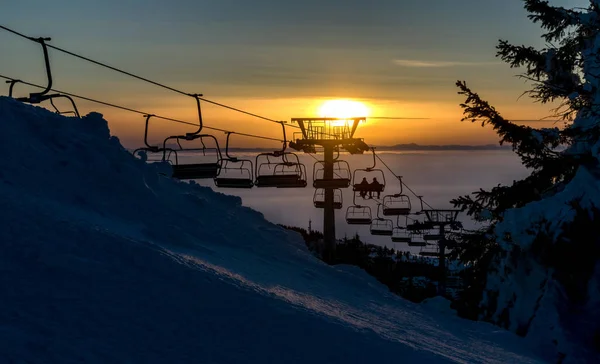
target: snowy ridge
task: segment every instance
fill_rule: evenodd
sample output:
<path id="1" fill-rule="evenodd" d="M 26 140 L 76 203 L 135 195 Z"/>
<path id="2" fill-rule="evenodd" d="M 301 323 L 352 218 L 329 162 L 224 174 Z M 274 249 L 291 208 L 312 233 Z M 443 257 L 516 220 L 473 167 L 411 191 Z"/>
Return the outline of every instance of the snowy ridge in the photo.
<path id="1" fill-rule="evenodd" d="M 385 287 L 355 267 L 324 265 L 308 252 L 299 236 L 266 221 L 260 213 L 242 206 L 239 198 L 213 192 L 210 188 L 174 181 L 157 173 L 170 167 L 158 164 L 149 165 L 132 157 L 110 133 L 101 115 L 93 112 L 80 120 L 59 115 L 0 96 L 0 150 L 5 157 L 0 163 L 1 244 L 0 273 L 3 295 L 0 304 L 0 362 L 25 361 L 51 363 L 92 362 L 318 363 L 325 362 L 362 363 L 389 363 L 393 362 L 528 363 L 541 362 L 524 347 L 522 339 L 488 324 L 469 322 L 421 307 L 390 294 Z"/>

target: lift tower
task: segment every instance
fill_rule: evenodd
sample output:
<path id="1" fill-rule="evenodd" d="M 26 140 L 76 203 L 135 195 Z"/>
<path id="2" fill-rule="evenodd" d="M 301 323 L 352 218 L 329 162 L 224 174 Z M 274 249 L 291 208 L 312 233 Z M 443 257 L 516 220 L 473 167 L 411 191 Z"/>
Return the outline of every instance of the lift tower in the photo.
<path id="1" fill-rule="evenodd" d="M 322 182 L 325 193 L 324 200 L 324 218 L 323 229 L 324 237 L 323 260 L 330 264 L 335 263 L 335 252 L 336 246 L 334 204 L 334 191 L 337 187 L 334 178 L 334 152 L 343 149 L 352 154 L 361 154 L 369 150 L 369 146 L 361 139 L 353 138 L 359 122 L 366 121 L 366 117 L 354 117 L 352 118 L 291 118 L 292 123 L 298 123 L 302 133 L 294 133 L 294 141 L 290 142 L 289 146 L 294 149 L 310 153 L 316 152 L 316 147 L 322 147 L 324 155 L 323 164 L 323 177 Z"/>
<path id="2" fill-rule="evenodd" d="M 461 224 L 456 220 L 461 210 L 447 209 L 422 209 L 420 213 L 424 213 L 428 221 L 425 221 L 425 225 L 431 229 L 429 233 L 425 233 L 422 238 L 426 241 L 436 241 L 439 249 L 439 261 L 440 279 L 438 287 L 438 295 L 445 295 L 446 289 L 446 275 L 445 248 L 454 248 L 456 243 L 453 241 L 446 239 L 446 226 L 449 226 L 452 230 L 456 230 Z"/>

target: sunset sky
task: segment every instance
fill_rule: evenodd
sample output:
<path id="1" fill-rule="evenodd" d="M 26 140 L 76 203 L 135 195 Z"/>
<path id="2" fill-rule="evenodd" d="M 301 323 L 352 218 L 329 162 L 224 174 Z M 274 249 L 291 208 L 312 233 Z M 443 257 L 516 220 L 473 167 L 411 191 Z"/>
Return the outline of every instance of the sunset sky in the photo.
<path id="1" fill-rule="evenodd" d="M 191 93 L 203 93 L 206 98 L 279 120 L 318 115 L 319 105 L 330 99 L 356 99 L 367 105 L 372 116 L 427 117 L 431 120 L 370 120 L 356 132 L 370 144 L 387 145 L 402 143 L 435 144 L 484 144 L 497 142 L 495 134 L 477 124 L 461 123 L 460 96 L 456 94 L 455 80 L 464 80 L 508 118 L 520 119 L 548 117 L 550 107 L 532 103 L 530 99 L 518 97 L 529 86 L 515 76 L 518 72 L 495 58 L 495 47 L 499 38 L 519 44 L 543 46 L 539 28 L 528 20 L 520 0 L 313 0 L 295 1 L 269 0 L 114 0 L 92 1 L 55 0 L 51 2 L 37 0 L 5 1 L 0 7 L 0 24 L 31 36 L 50 36 L 53 44 Z M 196 120 L 194 100 L 51 50 L 55 88 L 153 113 L 192 121 Z M 40 46 L 1 30 L 0 74 L 40 84 L 45 82 Z M 205 106 L 203 115 L 207 125 L 235 131 L 278 137 L 281 130 L 274 124 L 212 106 Z M 141 143 L 144 121 L 142 116 L 79 101 L 81 112 L 98 111 L 104 114 L 113 132 L 129 148 Z M 167 121 L 157 121 L 150 137 L 157 140 L 187 130 Z M 239 137 L 235 146 L 269 146 L 273 143 Z M 587 6 L 587 0 L 555 0 L 553 4 L 567 6 Z M 21 85 L 15 91 L 22 96 L 31 90 Z M 536 123 L 545 127 L 553 123 Z M 0 94 L 8 94 L 6 86 Z"/>

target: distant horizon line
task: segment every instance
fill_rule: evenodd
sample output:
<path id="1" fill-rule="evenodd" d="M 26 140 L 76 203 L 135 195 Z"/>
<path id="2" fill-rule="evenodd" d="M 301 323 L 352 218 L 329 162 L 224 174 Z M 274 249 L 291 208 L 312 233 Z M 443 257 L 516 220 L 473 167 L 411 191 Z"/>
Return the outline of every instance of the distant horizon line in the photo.
<path id="1" fill-rule="evenodd" d="M 428 144 L 406 143 L 390 145 L 374 145 L 375 150 L 382 151 L 440 151 L 449 150 L 447 151 L 458 150 L 472 151 L 481 150 L 511 150 L 511 145 L 485 144 L 477 144 L 473 145 L 469 144 Z M 275 148 L 259 147 L 230 147 L 229 151 L 270 151 Z M 220 146 L 223 151 L 225 146 Z M 173 147 L 177 145 L 170 145 Z"/>
<path id="2" fill-rule="evenodd" d="M 404 150 L 408 151 L 423 150 L 500 150 L 511 149 L 511 146 L 506 145 L 502 146 L 495 144 L 472 145 L 454 144 L 443 144 L 439 145 L 433 144 L 429 145 L 425 145 L 413 143 L 409 143 L 407 144 L 383 145 L 373 145 L 374 148 L 379 151 L 393 151 Z M 228 148 L 231 150 L 240 150 L 238 151 L 247 150 L 270 150 L 274 148 L 261 148 L 257 147 L 255 148 Z"/>

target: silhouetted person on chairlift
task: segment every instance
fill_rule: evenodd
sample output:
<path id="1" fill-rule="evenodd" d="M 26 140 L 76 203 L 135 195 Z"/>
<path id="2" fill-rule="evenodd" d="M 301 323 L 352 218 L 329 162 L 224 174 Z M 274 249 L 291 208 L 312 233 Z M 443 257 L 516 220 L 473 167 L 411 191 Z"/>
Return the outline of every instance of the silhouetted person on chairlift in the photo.
<path id="1" fill-rule="evenodd" d="M 369 192 L 369 197 L 372 198 L 373 198 L 372 194 L 374 190 L 377 192 L 377 199 L 380 199 L 380 193 L 381 195 L 380 188 L 381 184 L 378 182 L 376 178 L 373 178 L 373 180 L 370 185 L 371 186 L 371 190 Z"/>
<path id="2" fill-rule="evenodd" d="M 370 184 L 369 183 L 366 178 L 367 177 L 363 177 L 362 181 L 359 184 L 359 185 L 364 187 L 365 188 L 360 190 L 360 195 L 363 199 L 366 198 L 367 191 L 366 190 Z"/>

